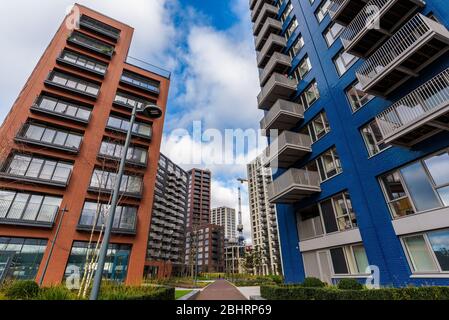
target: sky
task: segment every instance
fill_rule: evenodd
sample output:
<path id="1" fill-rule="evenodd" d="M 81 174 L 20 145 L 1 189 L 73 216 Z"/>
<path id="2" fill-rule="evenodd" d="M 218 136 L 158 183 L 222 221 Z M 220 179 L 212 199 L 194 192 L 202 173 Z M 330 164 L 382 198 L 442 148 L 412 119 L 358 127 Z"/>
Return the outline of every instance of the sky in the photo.
<path id="1" fill-rule="evenodd" d="M 239 148 L 234 145 L 224 145 L 222 137 L 236 129 L 244 133 L 259 129 L 259 122 L 263 115 L 257 108 L 257 95 L 260 90 L 248 0 L 126 0 L 77 0 L 82 4 L 132 26 L 136 29 L 129 55 L 172 71 L 172 76 L 162 149 L 163 153 L 187 170 L 193 167 L 206 168 L 212 170 L 212 206 L 227 206 L 238 209 L 237 179 L 246 177 L 246 164 L 258 155 L 266 142 L 262 138 L 257 138 L 258 145 L 249 144 Z M 28 77 L 68 11 L 73 4 L 73 0 L 17 0 L 0 2 L 0 11 L 15 19 L 0 18 L 0 33 L 7 50 L 0 51 L 0 70 L 4 76 L 0 78 L 0 122 L 5 117 Z M 247 186 L 243 185 L 242 207 L 246 237 L 250 239 L 250 224 Z"/>

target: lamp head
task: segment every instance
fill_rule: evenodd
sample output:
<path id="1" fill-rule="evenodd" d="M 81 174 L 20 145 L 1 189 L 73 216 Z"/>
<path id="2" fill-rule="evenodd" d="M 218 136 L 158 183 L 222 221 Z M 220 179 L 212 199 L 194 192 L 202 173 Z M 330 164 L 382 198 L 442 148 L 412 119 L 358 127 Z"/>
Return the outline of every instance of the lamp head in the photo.
<path id="1" fill-rule="evenodd" d="M 158 106 L 154 104 L 149 104 L 137 109 L 137 112 L 142 114 L 150 118 L 155 119 L 162 117 L 163 113 L 162 109 Z"/>

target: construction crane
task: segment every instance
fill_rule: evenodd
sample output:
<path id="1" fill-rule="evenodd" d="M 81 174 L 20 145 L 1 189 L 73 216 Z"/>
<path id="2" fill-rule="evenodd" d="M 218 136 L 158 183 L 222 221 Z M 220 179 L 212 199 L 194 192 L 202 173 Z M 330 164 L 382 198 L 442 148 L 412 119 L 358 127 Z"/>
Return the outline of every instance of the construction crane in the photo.
<path id="1" fill-rule="evenodd" d="M 238 206 L 239 204 L 238 211 L 238 223 L 237 230 L 239 234 L 238 239 L 238 244 L 240 245 L 244 245 L 244 241 L 245 239 L 243 233 L 244 228 L 243 224 L 242 213 L 241 192 L 241 188 L 239 184 L 238 190 Z M 240 184 L 243 184 L 248 182 L 248 180 L 243 178 L 238 178 L 237 181 L 241 183 Z"/>

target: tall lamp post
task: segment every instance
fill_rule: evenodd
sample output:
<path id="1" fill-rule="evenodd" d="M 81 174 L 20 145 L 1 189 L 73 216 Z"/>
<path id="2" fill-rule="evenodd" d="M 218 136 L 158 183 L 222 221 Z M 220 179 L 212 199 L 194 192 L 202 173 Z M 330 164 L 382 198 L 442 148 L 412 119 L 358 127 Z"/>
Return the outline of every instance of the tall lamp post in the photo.
<path id="1" fill-rule="evenodd" d="M 100 248 L 98 261 L 93 282 L 92 290 L 90 296 L 90 300 L 97 300 L 99 294 L 103 273 L 105 263 L 112 229 L 117 206 L 118 202 L 121 182 L 124 174 L 126 159 L 129 147 L 131 141 L 132 133 L 137 113 L 141 114 L 153 119 L 161 118 L 162 114 L 162 110 L 157 105 L 152 104 L 139 107 L 136 105 L 133 107 L 130 124 L 127 133 L 126 140 L 120 162 L 116 183 L 114 187 L 109 214 L 108 214 L 105 226 L 105 230 L 102 243 Z"/>

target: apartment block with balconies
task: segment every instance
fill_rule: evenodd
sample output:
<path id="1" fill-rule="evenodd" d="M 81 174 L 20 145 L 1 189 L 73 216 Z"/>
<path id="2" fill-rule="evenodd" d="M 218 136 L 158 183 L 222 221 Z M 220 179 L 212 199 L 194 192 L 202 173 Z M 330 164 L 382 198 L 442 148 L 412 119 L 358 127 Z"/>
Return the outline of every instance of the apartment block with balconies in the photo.
<path id="1" fill-rule="evenodd" d="M 270 139 L 270 144 L 263 156 L 263 164 L 273 169 L 273 181 L 266 187 L 269 201 L 276 204 L 283 268 L 287 282 L 300 282 L 308 275 L 333 284 L 344 278 L 366 279 L 370 272 L 369 264 L 379 267 L 381 284 L 399 286 L 429 284 L 449 284 L 447 251 L 449 247 L 448 193 L 449 148 L 449 76 L 449 10 L 444 0 L 367 0 L 362 1 L 340 0 L 299 0 L 249 1 L 262 91 L 257 98 L 259 108 L 265 113 L 260 125 Z"/>
<path id="2" fill-rule="evenodd" d="M 132 108 L 137 104 L 158 104 L 165 112 L 169 83 L 169 72 L 138 62 L 127 56 L 134 31 L 132 27 L 77 4 L 73 11 L 69 13 L 39 61 L 11 109 L 0 130 L 2 136 L 0 178 L 0 281 L 6 279 L 43 280 L 44 286 L 60 284 L 75 268 L 84 274 L 87 260 L 95 250 L 110 209 L 110 200 L 117 176 L 118 165 L 123 154 L 126 134 L 130 122 Z M 157 166 L 154 159 L 158 157 L 164 119 L 154 120 L 140 114 L 133 129 L 131 145 L 126 156 L 125 174 L 120 185 L 120 198 L 114 219 L 110 244 L 104 273 L 107 278 L 137 285 L 142 280 L 147 250 L 147 237 L 149 233 Z M 79 19 L 79 28 L 70 28 L 72 20 Z M 60 231 L 55 239 L 56 227 L 60 225 Z M 50 245 L 53 240 L 55 245 L 51 254 Z M 47 273 L 42 274 L 48 261 Z"/>

